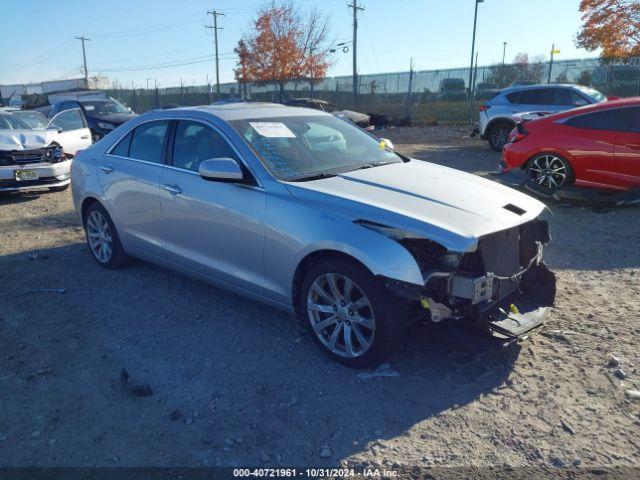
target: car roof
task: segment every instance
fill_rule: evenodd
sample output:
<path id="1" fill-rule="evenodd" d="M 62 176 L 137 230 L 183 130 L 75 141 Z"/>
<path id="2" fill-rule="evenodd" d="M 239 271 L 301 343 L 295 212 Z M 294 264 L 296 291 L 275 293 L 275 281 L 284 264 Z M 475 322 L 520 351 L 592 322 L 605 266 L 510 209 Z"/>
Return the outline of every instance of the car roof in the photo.
<path id="1" fill-rule="evenodd" d="M 502 93 L 508 93 L 524 91 L 555 88 L 579 89 L 580 85 L 571 84 L 551 83 L 549 84 L 541 84 L 527 85 L 521 86 L 507 87 L 502 90 Z"/>
<path id="2" fill-rule="evenodd" d="M 640 97 L 629 97 L 620 99 L 600 102 L 579 107 L 545 116 L 535 120 L 536 121 L 544 121 L 542 120 L 554 121 L 561 119 L 584 114 L 592 112 L 614 108 L 619 108 L 635 106 L 640 106 Z"/>
<path id="3" fill-rule="evenodd" d="M 226 121 L 249 119 L 254 119 L 275 117 L 306 116 L 328 116 L 330 114 L 317 110 L 308 108 L 287 106 L 279 104 L 263 102 L 240 102 L 218 105 L 210 105 L 186 107 L 181 107 L 167 110 L 163 110 L 164 116 L 171 116 L 171 112 L 179 111 L 184 112 L 195 111 L 207 113 L 214 115 Z"/>

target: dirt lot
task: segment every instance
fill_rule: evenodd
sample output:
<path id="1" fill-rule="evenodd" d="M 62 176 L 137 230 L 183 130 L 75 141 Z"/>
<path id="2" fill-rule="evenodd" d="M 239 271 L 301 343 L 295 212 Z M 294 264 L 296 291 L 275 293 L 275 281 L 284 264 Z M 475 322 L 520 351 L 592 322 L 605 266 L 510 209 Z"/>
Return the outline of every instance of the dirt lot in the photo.
<path id="1" fill-rule="evenodd" d="M 505 347 L 460 329 L 454 324 L 416 326 L 405 345 L 390 361 L 398 377 L 367 379 L 326 359 L 290 316 L 140 261 L 121 271 L 104 271 L 91 260 L 72 209 L 70 192 L 40 195 L 11 195 L 0 200 L 0 466 L 58 466 L 339 465 L 439 465 L 640 466 L 640 401 L 626 398 L 625 389 L 640 389 L 640 220 L 638 207 L 598 213 L 586 208 L 553 206 L 550 218 L 554 240 L 545 253 L 549 264 L 558 275 L 559 298 L 546 326 L 527 341 Z M 464 139 L 465 129 L 431 127 L 398 129 L 385 132 L 404 153 L 483 175 L 495 170 L 498 155 L 477 139 Z M 124 367 L 132 375 L 127 385 L 150 384 L 154 394 L 142 398 L 121 387 L 119 376 Z M 21 293 L 64 287 L 65 293 Z M 611 356 L 619 357 L 619 373 L 609 364 Z"/>

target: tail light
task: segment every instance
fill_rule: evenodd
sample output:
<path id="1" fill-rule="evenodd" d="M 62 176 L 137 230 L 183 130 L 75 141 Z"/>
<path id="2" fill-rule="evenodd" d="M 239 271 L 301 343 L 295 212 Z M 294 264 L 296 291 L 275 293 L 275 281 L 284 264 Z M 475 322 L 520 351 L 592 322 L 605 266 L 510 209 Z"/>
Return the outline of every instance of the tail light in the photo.
<path id="1" fill-rule="evenodd" d="M 529 133 L 526 129 L 523 122 L 518 122 L 515 127 L 511 132 L 509 136 L 508 143 L 515 143 L 525 138 Z"/>
<path id="2" fill-rule="evenodd" d="M 490 107 L 489 105 L 480 105 L 479 107 L 479 111 L 481 112 L 486 111 L 491 108 Z"/>

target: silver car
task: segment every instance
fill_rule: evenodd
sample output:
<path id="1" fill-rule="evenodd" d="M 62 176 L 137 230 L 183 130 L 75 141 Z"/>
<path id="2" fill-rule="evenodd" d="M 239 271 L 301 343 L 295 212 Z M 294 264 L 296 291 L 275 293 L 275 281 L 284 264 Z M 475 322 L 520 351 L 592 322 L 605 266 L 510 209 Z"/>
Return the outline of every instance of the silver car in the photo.
<path id="1" fill-rule="evenodd" d="M 72 190 L 75 207 L 84 225 L 90 252 L 99 264 L 110 269 L 123 266 L 129 256 L 154 262 L 260 301 L 298 314 L 318 346 L 335 359 L 351 367 L 365 367 L 383 359 L 401 340 L 413 314 L 432 321 L 458 319 L 502 338 L 519 338 L 542 323 L 546 306 L 553 304 L 556 280 L 541 261 L 543 244 L 550 240 L 546 221 L 538 219 L 545 206 L 529 196 L 470 174 L 405 157 L 391 150 L 388 143 L 337 117 L 317 110 L 255 103 L 151 111 L 123 125 L 77 156 L 72 167 Z"/>
<path id="2" fill-rule="evenodd" d="M 478 129 L 477 132 L 483 140 L 488 140 L 490 147 L 499 152 L 507 142 L 510 133 L 516 125 L 515 115 L 528 112 L 556 113 L 562 111 L 604 101 L 608 98 L 605 95 L 594 89 L 578 85 L 566 84 L 547 84 L 543 85 L 532 85 L 507 88 L 499 92 L 480 106 Z"/>

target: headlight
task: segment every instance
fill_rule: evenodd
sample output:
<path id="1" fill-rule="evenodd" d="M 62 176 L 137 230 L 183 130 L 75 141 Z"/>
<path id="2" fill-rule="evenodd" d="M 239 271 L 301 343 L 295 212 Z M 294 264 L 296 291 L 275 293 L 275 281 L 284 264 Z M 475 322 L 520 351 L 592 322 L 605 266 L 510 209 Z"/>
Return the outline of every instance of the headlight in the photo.
<path id="1" fill-rule="evenodd" d="M 99 127 L 106 130 L 112 130 L 116 128 L 116 127 L 114 124 L 106 122 L 98 122 L 98 127 Z"/>
<path id="2" fill-rule="evenodd" d="M 463 256 L 462 254 L 454 253 L 448 253 L 443 256 L 441 263 L 443 267 L 453 270 L 457 269 L 459 266 Z"/>

